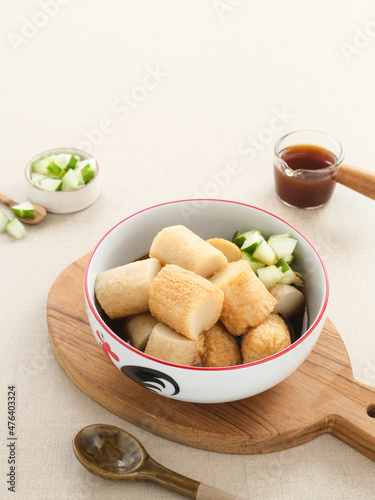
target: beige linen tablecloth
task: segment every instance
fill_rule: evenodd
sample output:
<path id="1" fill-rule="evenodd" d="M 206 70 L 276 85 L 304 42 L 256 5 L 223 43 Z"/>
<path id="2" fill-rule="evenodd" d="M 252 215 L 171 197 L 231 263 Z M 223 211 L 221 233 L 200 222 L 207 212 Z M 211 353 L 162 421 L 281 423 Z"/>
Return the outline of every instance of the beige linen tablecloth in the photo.
<path id="1" fill-rule="evenodd" d="M 24 167 L 31 157 L 46 149 L 64 146 L 84 148 L 96 157 L 103 173 L 100 199 L 88 209 L 69 215 L 49 215 L 40 226 L 27 226 L 28 236 L 18 242 L 6 234 L 0 234 L 0 376 L 0 497 L 20 500 L 173 499 L 180 497 L 151 484 L 117 484 L 90 475 L 74 458 L 70 439 L 79 428 L 97 421 L 121 426 L 139 438 L 156 460 L 179 472 L 244 498 L 355 500 L 374 499 L 375 463 L 328 434 L 307 444 L 282 452 L 257 456 L 228 455 L 195 449 L 162 439 L 123 420 L 92 401 L 71 382 L 55 358 L 50 347 L 46 319 L 46 297 L 56 277 L 68 264 L 90 251 L 109 228 L 133 212 L 157 203 L 184 198 L 213 197 L 250 203 L 277 214 L 299 229 L 319 250 L 329 273 L 331 290 L 328 314 L 346 343 L 356 379 L 375 386 L 374 284 L 375 202 L 339 185 L 327 207 L 311 212 L 288 208 L 276 199 L 273 188 L 272 151 L 275 141 L 286 132 L 304 128 L 320 129 L 337 137 L 346 149 L 346 161 L 374 171 L 375 103 L 375 9 L 372 2 L 362 0 L 299 2 L 221 0 L 157 1 L 22 0 L 1 5 L 1 109 L 0 188 L 15 200 L 25 201 Z M 16 387 L 15 436 L 15 493 L 8 491 L 9 455 L 7 400 L 8 386 Z M 228 165 L 234 161 L 238 167 L 234 172 Z"/>

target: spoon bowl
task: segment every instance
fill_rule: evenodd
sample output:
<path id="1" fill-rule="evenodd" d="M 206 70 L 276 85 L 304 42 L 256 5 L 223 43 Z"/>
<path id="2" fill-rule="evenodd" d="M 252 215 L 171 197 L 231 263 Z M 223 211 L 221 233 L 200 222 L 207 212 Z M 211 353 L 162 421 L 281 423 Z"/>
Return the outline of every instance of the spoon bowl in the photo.
<path id="1" fill-rule="evenodd" d="M 46 216 L 47 212 L 45 208 L 41 206 L 36 204 L 32 204 L 34 208 L 34 217 L 22 217 L 16 216 L 19 220 L 27 224 L 37 224 L 43 221 Z M 11 208 L 19 203 L 10 198 L 0 191 L 0 203 L 1 203 Z"/>
<path id="2" fill-rule="evenodd" d="M 154 460 L 148 453 L 140 442 L 132 435 L 117 427 L 104 424 L 92 424 L 80 430 L 73 438 L 73 450 L 78 461 L 90 472 L 103 478 L 121 481 L 151 481 L 189 498 L 199 500 L 206 500 L 214 498 L 218 500 L 234 500 L 239 498 L 227 493 L 186 477 L 163 466 Z"/>
<path id="3" fill-rule="evenodd" d="M 107 425 L 92 425 L 82 429 L 76 435 L 73 441 L 73 449 L 77 458 L 85 468 L 96 475 L 108 477 L 112 479 L 130 479 L 131 475 L 141 468 L 147 455 L 146 451 L 140 442 L 135 438 L 121 429 Z"/>

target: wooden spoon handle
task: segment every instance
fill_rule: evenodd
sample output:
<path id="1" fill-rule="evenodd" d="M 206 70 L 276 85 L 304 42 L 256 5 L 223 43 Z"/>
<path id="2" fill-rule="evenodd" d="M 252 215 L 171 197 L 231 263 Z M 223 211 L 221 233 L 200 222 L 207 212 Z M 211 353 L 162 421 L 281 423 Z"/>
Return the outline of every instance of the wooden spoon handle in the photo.
<path id="1" fill-rule="evenodd" d="M 375 199 L 375 172 L 370 171 L 344 163 L 340 165 L 340 166 L 335 176 L 335 181 L 360 193 L 370 198 Z"/>
<path id="2" fill-rule="evenodd" d="M 2 192 L 0 190 L 0 203 L 7 205 L 9 207 L 11 207 L 17 204 L 17 202 L 11 199 Z"/>
<path id="3" fill-rule="evenodd" d="M 237 497 L 207 485 L 201 482 L 197 491 L 196 500 L 214 500 L 212 499 L 219 500 L 239 500 L 239 497 Z"/>
<path id="4" fill-rule="evenodd" d="M 152 457 L 148 456 L 144 463 L 142 470 L 139 471 L 137 479 L 152 481 L 162 486 L 188 498 L 195 500 L 240 500 L 240 499 L 225 492 L 214 488 L 182 475 L 165 467 L 154 460 Z"/>

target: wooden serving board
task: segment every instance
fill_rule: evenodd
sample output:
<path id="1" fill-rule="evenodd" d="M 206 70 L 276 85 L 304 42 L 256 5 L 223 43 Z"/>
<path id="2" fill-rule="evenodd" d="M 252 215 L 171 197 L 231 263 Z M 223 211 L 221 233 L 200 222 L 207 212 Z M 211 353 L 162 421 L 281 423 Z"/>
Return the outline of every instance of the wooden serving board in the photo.
<path id="1" fill-rule="evenodd" d="M 55 354 L 62 367 L 75 384 L 90 397 L 115 414 L 140 427 L 168 439 L 202 449 L 227 453 L 250 454 L 273 452 L 304 443 L 324 433 L 330 433 L 375 461 L 375 388 L 361 384 L 353 378 L 349 358 L 342 340 L 334 326 L 328 319 L 313 351 L 299 369 L 277 386 L 261 394 L 236 402 L 216 404 L 199 404 L 187 403 L 160 396 L 139 385 L 123 374 L 110 362 L 97 343 L 89 325 L 85 307 L 83 285 L 84 272 L 88 254 L 70 265 L 58 276 L 49 293 L 47 304 L 47 317 L 51 343 Z"/>

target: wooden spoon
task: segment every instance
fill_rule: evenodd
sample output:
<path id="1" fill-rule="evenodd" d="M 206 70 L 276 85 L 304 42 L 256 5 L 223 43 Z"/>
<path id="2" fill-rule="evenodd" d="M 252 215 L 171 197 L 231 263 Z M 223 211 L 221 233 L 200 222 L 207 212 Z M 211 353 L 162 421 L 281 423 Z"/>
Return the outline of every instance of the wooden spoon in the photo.
<path id="1" fill-rule="evenodd" d="M 32 204 L 34 208 L 34 217 L 22 217 L 16 216 L 19 220 L 25 223 L 30 224 L 36 224 L 42 222 L 46 216 L 47 212 L 45 208 L 39 205 Z M 19 203 L 11 199 L 2 192 L 0 190 L 0 203 L 4 204 L 11 208 Z"/>
<path id="2" fill-rule="evenodd" d="M 141 443 L 134 437 L 118 427 L 102 424 L 92 424 L 80 430 L 73 439 L 73 450 L 80 463 L 89 471 L 98 476 L 108 479 L 134 481 L 151 481 L 191 499 L 202 500 L 239 500 L 239 498 L 179 474 L 166 468 L 151 458 Z"/>
<path id="3" fill-rule="evenodd" d="M 360 193 L 370 198 L 375 199 L 375 172 L 370 171 L 357 167 L 348 164 L 342 163 L 339 167 L 334 177 L 335 181 Z"/>

